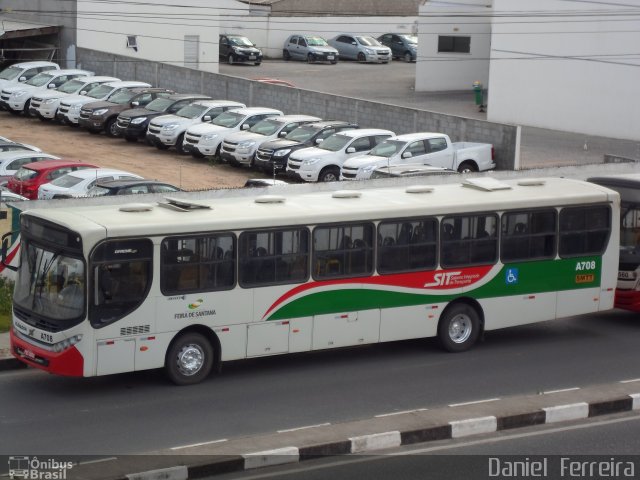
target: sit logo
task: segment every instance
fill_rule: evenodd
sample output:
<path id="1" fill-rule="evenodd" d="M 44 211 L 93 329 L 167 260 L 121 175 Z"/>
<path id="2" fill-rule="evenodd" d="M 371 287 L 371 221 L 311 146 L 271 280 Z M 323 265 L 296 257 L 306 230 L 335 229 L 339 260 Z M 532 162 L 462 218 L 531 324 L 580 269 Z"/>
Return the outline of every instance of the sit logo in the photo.
<path id="1" fill-rule="evenodd" d="M 65 480 L 67 477 L 67 471 L 73 467 L 73 462 L 67 462 L 59 461 L 50 458 L 43 460 L 38 459 L 38 457 L 20 456 L 10 456 L 8 460 L 9 474 L 9 479 L 40 480 Z"/>

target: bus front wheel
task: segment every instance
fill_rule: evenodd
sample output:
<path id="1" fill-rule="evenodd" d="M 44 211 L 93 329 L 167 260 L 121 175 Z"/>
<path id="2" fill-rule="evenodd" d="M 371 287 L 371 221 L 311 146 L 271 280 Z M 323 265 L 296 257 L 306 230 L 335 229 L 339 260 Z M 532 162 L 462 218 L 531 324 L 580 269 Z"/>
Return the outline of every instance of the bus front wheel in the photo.
<path id="1" fill-rule="evenodd" d="M 168 351 L 165 364 L 165 369 L 170 380 L 177 385 L 190 385 L 198 383 L 205 379 L 211 372 L 214 361 L 214 350 L 207 338 L 199 333 L 191 332 L 182 335 L 175 339 Z"/>
<path id="2" fill-rule="evenodd" d="M 480 319 L 477 311 L 472 306 L 462 303 L 457 303 L 447 308 L 441 318 L 438 327 L 438 338 L 441 345 L 444 349 L 450 352 L 461 352 L 469 349 L 475 343 L 479 336 L 480 332 Z"/>

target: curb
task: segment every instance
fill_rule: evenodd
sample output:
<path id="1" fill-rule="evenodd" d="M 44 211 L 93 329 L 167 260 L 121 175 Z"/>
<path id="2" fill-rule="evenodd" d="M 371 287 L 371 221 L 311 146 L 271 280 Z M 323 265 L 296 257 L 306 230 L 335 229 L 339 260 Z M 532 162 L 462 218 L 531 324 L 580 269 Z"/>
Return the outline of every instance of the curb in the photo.
<path id="1" fill-rule="evenodd" d="M 0 371 L 4 371 L 22 369 L 27 368 L 27 365 L 13 357 L 2 357 L 0 360 Z"/>
<path id="2" fill-rule="evenodd" d="M 299 462 L 320 457 L 370 452 L 412 444 L 451 439 L 525 427 L 562 422 L 636 410 L 640 410 L 640 393 L 626 395 L 612 399 L 554 405 L 550 407 L 537 408 L 529 412 L 500 416 L 484 416 L 455 420 L 440 424 L 414 430 L 401 430 L 381 432 L 359 436 L 349 437 L 344 440 L 308 445 L 300 447 L 292 446 L 231 456 L 197 465 L 176 466 L 110 478 L 114 480 L 149 480 L 172 479 L 176 480 L 202 478 L 207 476 Z"/>

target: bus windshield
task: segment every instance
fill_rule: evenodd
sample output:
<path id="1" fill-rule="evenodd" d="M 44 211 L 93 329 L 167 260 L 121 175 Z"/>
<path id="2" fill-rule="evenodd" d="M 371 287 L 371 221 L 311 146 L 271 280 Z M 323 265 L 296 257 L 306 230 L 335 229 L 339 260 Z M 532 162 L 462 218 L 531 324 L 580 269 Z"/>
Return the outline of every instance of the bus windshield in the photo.
<path id="1" fill-rule="evenodd" d="M 48 250 L 32 243 L 22 241 L 21 260 L 13 299 L 17 306 L 46 317 L 52 323 L 62 322 L 67 326 L 67 321 L 79 317 L 83 314 L 85 301 L 85 271 L 84 264 L 81 259 L 69 257 L 64 254 Z"/>

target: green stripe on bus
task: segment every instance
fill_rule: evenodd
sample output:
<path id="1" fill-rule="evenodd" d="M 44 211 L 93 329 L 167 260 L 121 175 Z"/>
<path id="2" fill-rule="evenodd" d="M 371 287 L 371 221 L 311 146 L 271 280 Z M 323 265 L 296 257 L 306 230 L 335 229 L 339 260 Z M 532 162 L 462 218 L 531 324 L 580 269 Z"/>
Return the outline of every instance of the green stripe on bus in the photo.
<path id="1" fill-rule="evenodd" d="M 463 296 L 479 299 L 518 295 L 575 290 L 600 286 L 601 276 L 601 257 L 581 257 L 572 259 L 527 262 L 505 265 L 497 275 L 486 284 L 463 293 L 452 294 L 443 289 L 441 294 L 427 294 L 392 291 L 387 289 L 398 287 L 391 286 L 358 284 L 356 279 L 357 288 L 339 288 L 312 293 L 294 300 L 275 311 L 267 320 L 279 320 L 318 315 L 363 310 L 392 308 L 448 302 Z M 515 273 L 517 280 L 508 285 L 507 276 L 509 270 Z"/>

